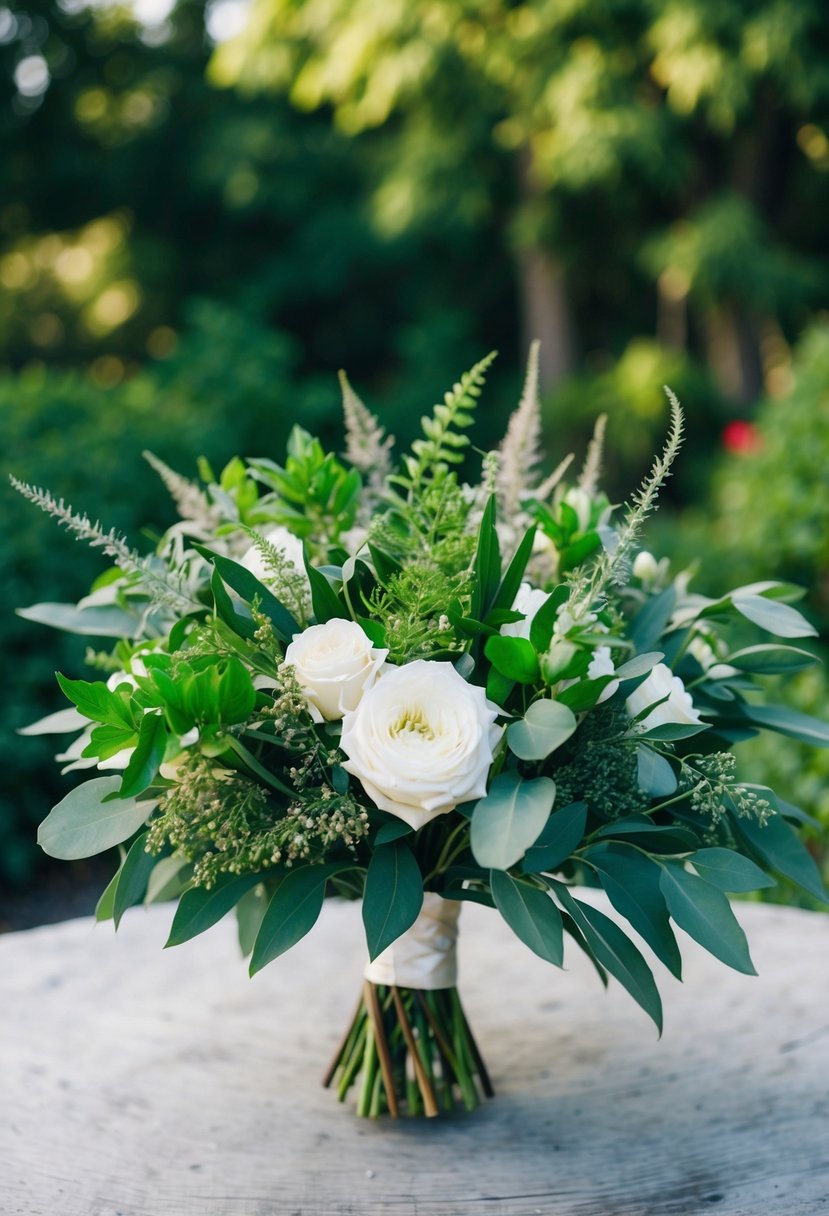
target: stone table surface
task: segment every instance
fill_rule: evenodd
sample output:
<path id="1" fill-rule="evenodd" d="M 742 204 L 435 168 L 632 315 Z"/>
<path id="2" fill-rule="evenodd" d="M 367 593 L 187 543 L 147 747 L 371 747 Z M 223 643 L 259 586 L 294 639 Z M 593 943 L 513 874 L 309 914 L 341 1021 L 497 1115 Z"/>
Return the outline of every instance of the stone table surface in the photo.
<path id="1" fill-rule="evenodd" d="M 666 1009 L 663 1040 L 617 983 L 606 992 L 579 951 L 571 949 L 566 973 L 552 968 L 526 950 L 493 912 L 468 904 L 461 919 L 461 991 L 499 1095 L 473 1114 L 428 1121 L 362 1121 L 319 1085 L 319 1077 L 356 1001 L 364 952 L 359 906 L 328 902 L 313 933 L 251 982 L 237 953 L 232 917 L 184 947 L 162 951 L 172 913 L 170 907 L 128 912 L 118 934 L 87 919 L 0 937 L 0 1212 L 5 1216 L 492 1216 L 658 1216 L 693 1212 L 740 1216 L 829 1216 L 829 917 L 750 903 L 737 906 L 761 977 L 732 973 L 684 938 L 685 984 L 659 974 Z"/>

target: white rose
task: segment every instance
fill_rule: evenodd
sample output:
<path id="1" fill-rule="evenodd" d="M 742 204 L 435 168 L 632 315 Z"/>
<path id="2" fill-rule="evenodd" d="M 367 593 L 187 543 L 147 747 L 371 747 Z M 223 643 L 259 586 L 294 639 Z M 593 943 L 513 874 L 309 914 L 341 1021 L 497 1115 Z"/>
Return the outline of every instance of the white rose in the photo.
<path id="1" fill-rule="evenodd" d="M 335 618 L 323 624 L 311 626 L 299 634 L 295 634 L 285 653 L 285 663 L 294 667 L 297 679 L 311 705 L 325 720 L 336 720 L 357 706 L 366 689 L 371 687 L 388 653 L 387 649 L 377 649 L 359 625 L 353 621 Z"/>
<path id="2" fill-rule="evenodd" d="M 524 613 L 524 620 L 502 625 L 499 632 L 504 636 L 517 637 L 529 639 L 532 622 L 536 614 L 549 597 L 548 593 L 534 588 L 528 582 L 521 582 L 512 606 L 512 611 Z"/>
<path id="3" fill-rule="evenodd" d="M 357 709 L 344 717 L 340 745 L 348 758 L 342 766 L 359 779 L 374 804 L 407 822 L 415 830 L 461 803 L 485 796 L 494 749 L 503 730 L 494 724 L 499 710 L 487 700 L 483 688 L 467 684 L 450 663 L 418 660 L 404 666 L 390 669 L 365 693 Z"/>
<path id="4" fill-rule="evenodd" d="M 686 691 L 682 680 L 673 674 L 665 664 L 657 663 L 646 678 L 626 700 L 626 708 L 631 718 L 635 718 L 652 704 L 654 709 L 637 723 L 637 729 L 644 731 L 663 725 L 674 724 L 697 724 L 701 722 L 699 712 L 694 706 L 690 694 Z"/>
<path id="5" fill-rule="evenodd" d="M 302 541 L 285 527 L 277 526 L 261 534 L 264 540 L 282 552 L 286 560 L 290 562 L 300 574 L 304 574 L 305 570 Z M 239 564 L 249 571 L 260 581 L 265 582 L 273 578 L 273 573 L 256 545 L 251 545 L 239 559 Z"/>

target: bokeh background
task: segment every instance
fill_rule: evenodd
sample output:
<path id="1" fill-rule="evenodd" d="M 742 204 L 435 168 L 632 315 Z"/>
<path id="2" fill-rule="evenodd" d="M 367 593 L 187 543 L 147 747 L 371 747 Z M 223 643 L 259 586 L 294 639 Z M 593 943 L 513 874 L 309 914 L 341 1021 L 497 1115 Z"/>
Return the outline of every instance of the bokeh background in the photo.
<path id="1" fill-rule="evenodd" d="M 76 507 L 147 542 L 172 519 L 164 494 L 141 454 L 147 447 L 190 476 L 201 454 L 219 466 L 233 454 L 280 456 L 289 427 L 297 418 L 335 448 L 340 440 L 336 370 L 342 366 L 390 431 L 407 442 L 419 416 L 465 368 L 493 346 L 501 352 L 481 409 L 480 446 L 496 441 L 517 398 L 528 341 L 541 337 L 546 443 L 552 460 L 583 443 L 599 410 L 609 413 L 608 490 L 619 501 L 641 477 L 665 427 L 664 382 L 674 387 L 689 413 L 689 440 L 650 542 L 683 565 L 705 557 L 698 589 L 717 590 L 757 578 L 780 577 L 807 585 L 806 611 L 827 641 L 829 615 L 829 6 L 822 0 L 197 0 L 5 0 L 0 7 L 0 450 L 5 471 L 49 487 Z M 15 729 L 60 706 L 54 670 L 81 674 L 86 640 L 55 634 L 13 616 L 15 605 L 78 599 L 102 563 L 2 485 L 4 695 L 0 707 L 0 910 L 22 890 L 45 892 L 58 880 L 34 845 L 36 825 L 69 785 L 51 761 L 54 739 L 18 737 Z M 768 737 L 744 748 L 744 768 L 829 824 L 829 755 Z M 790 704 L 824 716 L 829 708 L 825 675 L 807 670 L 780 691 Z"/>

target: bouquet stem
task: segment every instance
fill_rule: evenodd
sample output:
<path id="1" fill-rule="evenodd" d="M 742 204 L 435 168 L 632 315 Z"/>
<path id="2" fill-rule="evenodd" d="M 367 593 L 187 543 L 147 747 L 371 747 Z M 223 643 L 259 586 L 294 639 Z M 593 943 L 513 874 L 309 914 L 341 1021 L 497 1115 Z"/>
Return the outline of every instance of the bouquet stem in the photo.
<path id="1" fill-rule="evenodd" d="M 458 1103 L 471 1112 L 479 1103 L 481 1094 L 492 1098 L 494 1091 L 483 1060 L 468 1023 L 456 987 L 426 990 L 371 983 L 366 979 L 355 1014 L 322 1081 L 326 1088 L 335 1083 L 339 1101 L 344 1101 L 350 1089 L 359 1082 L 357 1113 L 361 1116 L 375 1118 L 386 1112 L 395 1119 L 402 1114 L 433 1116 L 454 1110 Z"/>

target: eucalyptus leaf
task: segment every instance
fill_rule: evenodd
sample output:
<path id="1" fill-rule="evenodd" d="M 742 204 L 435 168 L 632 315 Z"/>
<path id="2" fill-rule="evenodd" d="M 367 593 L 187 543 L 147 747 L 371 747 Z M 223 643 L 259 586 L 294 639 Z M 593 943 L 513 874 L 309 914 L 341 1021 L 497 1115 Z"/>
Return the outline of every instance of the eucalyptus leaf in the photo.
<path id="1" fill-rule="evenodd" d="M 510 725 L 507 730 L 507 738 L 510 750 L 522 760 L 543 760 L 570 738 L 577 728 L 578 723 L 573 711 L 566 706 L 549 698 L 544 698 L 534 702 L 529 708 L 523 719 Z"/>
<path id="2" fill-rule="evenodd" d="M 127 840 L 146 822 L 156 804 L 152 801 L 137 801 L 133 799 L 111 800 L 117 793 L 121 780 L 120 776 L 94 778 L 75 788 L 53 808 L 38 830 L 38 843 L 49 856 L 66 860 L 71 860 L 93 856 Z"/>
<path id="3" fill-rule="evenodd" d="M 269 903 L 253 948 L 249 971 L 251 976 L 292 947 L 307 934 L 317 921 L 324 902 L 326 883 L 334 873 L 349 867 L 344 863 L 326 865 L 308 864 L 292 870 L 281 882 Z"/>
<path id="4" fill-rule="evenodd" d="M 829 902 L 829 897 L 819 869 L 814 859 L 795 831 L 786 821 L 782 814 L 772 814 L 764 825 L 749 817 L 732 815 L 731 820 L 738 834 L 771 869 L 789 879 L 823 902 Z"/>
<path id="5" fill-rule="evenodd" d="M 150 786 L 157 776 L 160 766 L 164 759 L 168 738 L 164 717 L 154 713 L 145 713 L 142 719 L 137 744 L 124 772 L 119 794 L 120 799 L 131 798 L 140 794 Z"/>
<path id="6" fill-rule="evenodd" d="M 676 791 L 678 784 L 677 776 L 671 764 L 666 758 L 647 746 L 642 745 L 637 748 L 637 777 L 639 788 L 652 797 L 657 798 L 668 797 Z"/>
<path id="7" fill-rule="evenodd" d="M 537 888 L 500 870 L 493 870 L 490 875 L 490 886 L 495 904 L 502 917 L 514 932 L 535 954 L 556 966 L 563 966 L 563 928 L 561 914 L 548 893 Z"/>
<path id="8" fill-rule="evenodd" d="M 555 799 L 555 783 L 547 777 L 524 780 L 515 772 L 506 772 L 495 778 L 487 795 L 476 804 L 472 817 L 470 839 L 472 851 L 476 861 L 484 868 L 505 870 L 517 862 L 538 837 L 547 821 Z"/>
<path id="9" fill-rule="evenodd" d="M 796 609 L 778 600 L 770 599 L 762 595 L 739 594 L 732 597 L 733 606 L 741 615 L 764 630 L 777 636 L 790 638 L 816 636 L 818 631 Z"/>
<path id="10" fill-rule="evenodd" d="M 659 663 L 665 658 L 664 653 L 660 651 L 652 651 L 637 655 L 616 668 L 616 676 L 622 680 L 635 678 L 646 675 Z"/>
<path id="11" fill-rule="evenodd" d="M 177 908 L 165 948 L 181 944 L 199 935 L 220 921 L 259 880 L 258 875 L 245 875 L 239 876 L 223 874 L 218 876 L 212 888 L 194 887 L 184 892 Z"/>
<path id="12" fill-rule="evenodd" d="M 113 919 L 117 930 L 125 910 L 143 901 L 150 875 L 156 863 L 156 858 L 146 851 L 147 833 L 143 833 L 131 846 L 119 871 L 117 884 L 115 888 L 113 902 Z"/>
<path id="13" fill-rule="evenodd" d="M 699 877 L 686 871 L 680 863 L 669 862 L 662 865 L 660 886 L 673 920 L 704 948 L 727 965 L 744 974 L 755 975 L 756 971 L 751 960 L 745 934 L 735 917 L 728 900 L 721 890 Z"/>
<path id="14" fill-rule="evenodd" d="M 260 882 L 244 894 L 235 909 L 237 921 L 237 931 L 240 950 L 243 957 L 248 957 L 252 951 L 268 905 L 268 892 L 264 884 Z"/>
<path id="15" fill-rule="evenodd" d="M 25 619 L 78 635 L 99 637 L 130 638 L 137 634 L 141 626 L 141 617 L 138 613 L 134 614 L 114 605 L 91 606 L 87 608 L 81 608 L 74 604 L 46 602 L 17 610 L 17 615 Z"/>
<path id="16" fill-rule="evenodd" d="M 819 663 L 819 659 L 808 651 L 795 647 L 771 644 L 760 644 L 735 651 L 722 660 L 723 664 L 729 665 L 743 671 L 758 674 L 780 674 L 799 671 Z"/>
<path id="17" fill-rule="evenodd" d="M 677 980 L 682 976 L 681 956 L 671 926 L 666 902 L 660 886 L 660 870 L 657 864 L 637 850 L 622 844 L 601 844 L 588 850 L 585 857 L 597 870 L 601 884 L 614 908 L 625 917 Z"/>
<path id="18" fill-rule="evenodd" d="M 799 741 L 818 747 L 829 747 L 829 724 L 819 719 L 784 706 L 768 705 L 757 705 L 746 703 L 741 707 L 744 713 L 752 722 L 765 729 L 795 738 Z"/>
<path id="19" fill-rule="evenodd" d="M 688 858 L 699 876 L 724 892 L 743 893 L 775 886 L 776 882 L 747 857 L 733 850 L 719 847 L 710 847 L 699 850 Z"/>
<path id="20" fill-rule="evenodd" d="M 526 873 L 554 872 L 573 852 L 581 844 L 585 829 L 587 816 L 587 805 L 582 802 L 575 802 L 553 813 L 533 846 L 528 849 L 522 863 L 522 870 Z"/>
<path id="21" fill-rule="evenodd" d="M 370 959 L 373 960 L 413 924 L 423 904 L 423 879 L 413 853 L 404 841 L 398 840 L 375 847 L 367 872 L 362 907 L 362 915 Z"/>
<path id="22" fill-rule="evenodd" d="M 192 882 L 193 864 L 181 856 L 168 856 L 157 860 L 148 880 L 144 901 L 147 905 L 168 901 L 179 897 Z"/>

